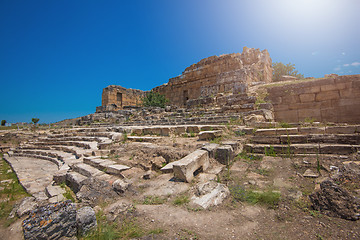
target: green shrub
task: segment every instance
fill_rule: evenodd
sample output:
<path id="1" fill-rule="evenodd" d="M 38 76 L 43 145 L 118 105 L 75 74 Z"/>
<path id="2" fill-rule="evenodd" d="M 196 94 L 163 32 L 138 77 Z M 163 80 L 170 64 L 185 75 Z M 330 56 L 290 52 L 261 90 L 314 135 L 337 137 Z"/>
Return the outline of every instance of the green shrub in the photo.
<path id="1" fill-rule="evenodd" d="M 147 92 L 144 98 L 142 98 L 142 102 L 143 106 L 148 107 L 159 107 L 164 108 L 166 103 L 168 102 L 164 95 L 162 95 L 157 92 L 149 91 L 151 92 Z"/>
<path id="2" fill-rule="evenodd" d="M 159 205 L 164 203 L 165 201 L 166 200 L 158 196 L 154 196 L 150 195 L 145 197 L 143 202 L 142 203 L 146 205 Z"/>

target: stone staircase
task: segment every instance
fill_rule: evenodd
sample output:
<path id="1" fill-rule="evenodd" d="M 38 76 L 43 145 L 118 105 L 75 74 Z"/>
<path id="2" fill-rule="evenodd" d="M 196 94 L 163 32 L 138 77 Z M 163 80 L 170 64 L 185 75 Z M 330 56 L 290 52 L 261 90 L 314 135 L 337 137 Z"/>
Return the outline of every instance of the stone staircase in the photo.
<path id="1" fill-rule="evenodd" d="M 315 154 L 346 155 L 357 153 L 360 149 L 360 125 L 352 125 L 348 126 L 337 126 L 315 127 L 307 127 L 275 128 L 253 129 L 252 133 L 249 139 L 249 143 L 244 146 L 245 150 L 248 152 L 265 154 L 268 153 L 274 153 L 283 155 L 294 154 L 298 155 Z"/>

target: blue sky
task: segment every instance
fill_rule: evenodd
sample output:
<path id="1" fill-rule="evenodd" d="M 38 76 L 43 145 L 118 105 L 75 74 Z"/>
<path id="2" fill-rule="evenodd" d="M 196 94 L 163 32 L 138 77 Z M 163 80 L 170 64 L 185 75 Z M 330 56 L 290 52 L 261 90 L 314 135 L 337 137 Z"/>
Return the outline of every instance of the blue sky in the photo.
<path id="1" fill-rule="evenodd" d="M 268 49 L 273 62 L 294 63 L 299 72 L 306 76 L 321 77 L 325 74 L 336 73 L 340 75 L 360 73 L 360 1 L 356 0 L 207 0 L 185 0 L 79 1 L 40 1 L 0 0 L 0 74 L 1 86 L 0 119 L 5 119 L 9 122 L 30 122 L 33 117 L 39 117 L 41 122 L 52 122 L 84 115 L 95 112 L 95 107 L 101 105 L 101 94 L 104 87 L 114 84 L 129 88 L 149 90 L 168 81 L 169 78 L 179 75 L 188 66 L 210 56 L 238 52 L 242 52 L 244 46 L 263 49 Z"/>

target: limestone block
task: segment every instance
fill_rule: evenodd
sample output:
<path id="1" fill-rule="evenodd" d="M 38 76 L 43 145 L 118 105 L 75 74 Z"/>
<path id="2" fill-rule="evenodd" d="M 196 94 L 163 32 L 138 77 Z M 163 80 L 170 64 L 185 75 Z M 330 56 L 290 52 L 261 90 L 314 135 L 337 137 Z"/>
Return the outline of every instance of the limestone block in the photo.
<path id="1" fill-rule="evenodd" d="M 25 197 L 20 203 L 18 209 L 17 207 L 16 213 L 18 217 L 21 217 L 29 213 L 38 207 L 38 205 L 34 197 Z"/>
<path id="2" fill-rule="evenodd" d="M 66 192 L 65 189 L 64 189 L 59 186 L 54 186 L 50 185 L 45 188 L 45 192 L 48 197 L 51 198 L 55 196 L 64 194 Z"/>
<path id="3" fill-rule="evenodd" d="M 276 135 L 276 130 L 275 128 L 273 129 L 257 129 L 255 132 L 255 136 L 267 136 Z"/>
<path id="4" fill-rule="evenodd" d="M 81 188 L 83 184 L 83 180 L 84 182 L 87 178 L 85 176 L 75 172 L 68 172 L 66 176 L 66 182 L 67 184 L 75 193 L 79 191 Z"/>
<path id="5" fill-rule="evenodd" d="M 186 131 L 188 133 L 192 133 L 190 132 L 195 133 L 199 133 L 200 132 L 200 128 L 197 126 L 187 126 Z"/>
<path id="6" fill-rule="evenodd" d="M 316 101 L 323 101 L 333 99 L 339 99 L 340 97 L 339 91 L 337 90 L 333 90 L 335 91 L 331 91 L 321 92 L 316 94 Z"/>
<path id="7" fill-rule="evenodd" d="M 215 143 L 208 143 L 206 144 L 200 149 L 205 150 L 208 152 L 210 158 L 215 158 L 215 154 L 216 150 L 220 145 Z"/>
<path id="8" fill-rule="evenodd" d="M 199 136 L 199 140 L 209 140 L 213 139 L 217 137 L 220 137 L 222 133 L 222 131 L 218 130 L 214 131 L 206 131 L 200 132 L 198 138 Z"/>
<path id="9" fill-rule="evenodd" d="M 305 94 L 301 94 L 299 95 L 300 99 L 300 100 L 302 103 L 309 102 L 314 102 L 315 100 L 315 94 L 313 93 L 307 93 Z"/>
<path id="10" fill-rule="evenodd" d="M 352 134 L 356 132 L 357 126 L 353 125 L 354 126 L 332 126 L 326 127 L 325 132 L 328 134 Z"/>
<path id="11" fill-rule="evenodd" d="M 229 145 L 222 145 L 217 148 L 215 154 L 215 159 L 222 164 L 226 165 L 228 166 L 231 162 L 233 158 L 234 153 L 233 148 Z"/>
<path id="12" fill-rule="evenodd" d="M 208 152 L 204 150 L 196 150 L 180 160 L 176 161 L 176 162 L 173 166 L 173 170 L 175 178 L 188 182 L 189 182 L 194 178 L 194 174 L 196 170 L 202 169 L 203 171 L 207 169 L 209 166 L 209 159 Z"/>
<path id="13" fill-rule="evenodd" d="M 78 229 L 78 233 L 81 235 L 85 235 L 87 233 L 92 229 L 97 226 L 96 215 L 96 214 L 93 208 L 87 206 L 79 209 L 76 214 L 76 221 Z"/>

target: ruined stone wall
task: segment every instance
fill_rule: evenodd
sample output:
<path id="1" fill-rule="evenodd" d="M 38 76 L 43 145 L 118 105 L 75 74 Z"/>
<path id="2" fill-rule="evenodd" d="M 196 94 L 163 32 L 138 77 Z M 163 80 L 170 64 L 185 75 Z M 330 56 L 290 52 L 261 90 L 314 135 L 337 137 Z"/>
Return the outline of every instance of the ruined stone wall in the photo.
<path id="1" fill-rule="evenodd" d="M 267 87 L 268 94 L 267 99 L 274 105 L 275 121 L 295 122 L 304 121 L 306 118 L 318 121 L 325 122 L 360 123 L 360 75 L 349 75 L 345 76 L 333 76 L 321 79 L 307 80 L 303 80 L 288 84 L 284 84 L 279 86 Z"/>
<path id="2" fill-rule="evenodd" d="M 181 106 L 186 106 L 186 100 L 202 98 L 210 96 L 214 96 L 220 93 L 234 93 L 232 94 L 247 93 L 248 84 L 256 82 L 268 83 L 272 81 L 272 62 L 267 50 L 260 51 L 259 49 L 248 48 L 244 47 L 243 53 L 237 53 L 218 56 L 214 56 L 204 59 L 199 62 L 188 67 L 180 76 L 170 79 L 168 83 L 153 89 L 163 95 L 170 100 L 170 104 Z"/>
<path id="3" fill-rule="evenodd" d="M 114 85 L 111 85 L 103 89 L 102 98 L 102 106 L 97 108 L 97 111 L 115 111 L 123 109 L 126 106 L 139 106 L 141 103 L 141 97 L 142 99 L 145 93 L 144 91 L 131 89 L 127 89 L 123 87 Z"/>

